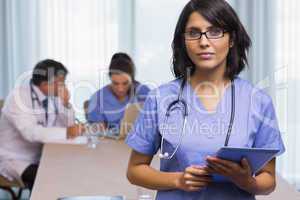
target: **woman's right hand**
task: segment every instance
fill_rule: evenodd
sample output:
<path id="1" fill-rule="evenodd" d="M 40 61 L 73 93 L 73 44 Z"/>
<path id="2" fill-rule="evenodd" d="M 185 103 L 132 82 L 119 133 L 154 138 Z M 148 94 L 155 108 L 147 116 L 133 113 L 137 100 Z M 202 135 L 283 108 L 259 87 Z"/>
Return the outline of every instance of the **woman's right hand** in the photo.
<path id="1" fill-rule="evenodd" d="M 189 166 L 191 167 L 187 167 L 184 172 L 182 172 L 176 180 L 176 189 L 185 190 L 183 191 L 189 192 L 198 191 L 202 189 L 208 185 L 212 180 L 211 175 L 206 171 L 204 167 L 194 166 Z"/>

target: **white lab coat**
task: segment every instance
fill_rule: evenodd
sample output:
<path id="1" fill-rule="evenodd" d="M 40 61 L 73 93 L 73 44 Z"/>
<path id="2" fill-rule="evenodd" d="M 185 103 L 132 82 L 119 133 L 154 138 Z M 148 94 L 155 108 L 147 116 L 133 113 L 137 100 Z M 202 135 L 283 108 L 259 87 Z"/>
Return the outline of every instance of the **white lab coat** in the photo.
<path id="1" fill-rule="evenodd" d="M 46 123 L 45 110 L 35 99 L 33 107 L 32 102 L 30 84 L 29 83 L 16 88 L 11 92 L 5 101 L 0 119 L 0 174 L 10 180 L 19 178 L 23 172 L 30 164 L 34 164 L 39 162 L 43 143 L 53 142 L 66 139 L 66 127 L 73 125 L 75 120 L 74 111 L 71 107 L 68 108 L 64 107 L 60 98 L 56 97 L 49 98 L 48 111 L 48 119 Z M 33 89 L 41 103 L 46 97 L 37 87 L 33 86 Z M 56 105 L 58 113 L 56 116 L 54 104 Z"/>

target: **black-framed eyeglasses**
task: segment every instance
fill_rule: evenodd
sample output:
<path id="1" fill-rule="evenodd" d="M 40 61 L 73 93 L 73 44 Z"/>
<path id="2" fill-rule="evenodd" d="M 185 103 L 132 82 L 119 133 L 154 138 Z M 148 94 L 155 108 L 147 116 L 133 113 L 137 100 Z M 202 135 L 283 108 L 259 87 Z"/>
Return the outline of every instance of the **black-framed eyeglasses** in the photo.
<path id="1" fill-rule="evenodd" d="M 227 31 L 223 29 L 219 28 L 215 28 L 208 30 L 204 32 L 199 31 L 195 30 L 191 30 L 184 33 L 184 38 L 187 40 L 197 40 L 201 39 L 202 35 L 205 35 L 207 39 L 218 39 L 224 37 L 224 35 Z"/>

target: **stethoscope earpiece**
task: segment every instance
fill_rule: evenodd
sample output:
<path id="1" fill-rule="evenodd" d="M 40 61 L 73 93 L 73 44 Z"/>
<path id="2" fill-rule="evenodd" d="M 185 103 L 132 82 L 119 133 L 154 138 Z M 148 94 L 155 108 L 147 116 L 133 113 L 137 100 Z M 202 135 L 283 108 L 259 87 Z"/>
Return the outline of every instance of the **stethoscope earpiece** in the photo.
<path id="1" fill-rule="evenodd" d="M 165 159 L 169 157 L 169 153 L 167 152 L 163 153 L 165 154 L 160 153 L 159 156 L 159 158 L 164 158 Z"/>
<path id="2" fill-rule="evenodd" d="M 165 152 L 164 155 L 165 158 L 169 157 L 169 153 L 167 152 Z"/>

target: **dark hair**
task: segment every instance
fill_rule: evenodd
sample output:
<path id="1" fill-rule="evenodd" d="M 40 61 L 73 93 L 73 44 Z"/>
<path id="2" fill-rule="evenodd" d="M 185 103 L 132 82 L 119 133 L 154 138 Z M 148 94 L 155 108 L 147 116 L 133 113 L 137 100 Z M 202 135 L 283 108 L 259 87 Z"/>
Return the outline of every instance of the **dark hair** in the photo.
<path id="1" fill-rule="evenodd" d="M 57 75 L 62 75 L 66 76 L 68 74 L 68 70 L 65 68 L 63 64 L 54 60 L 48 59 L 44 60 L 43 60 L 37 63 L 33 70 L 32 78 L 31 80 L 34 85 L 39 86 L 42 82 L 46 81 L 48 82 L 54 77 L 59 76 Z"/>
<path id="2" fill-rule="evenodd" d="M 251 40 L 245 29 L 239 19 L 237 15 L 231 6 L 224 0 L 191 0 L 184 8 L 181 14 L 177 23 L 172 44 L 173 54 L 173 72 L 176 78 L 187 78 L 187 73 L 193 74 L 195 70 L 194 64 L 189 57 L 186 51 L 184 36 L 186 25 L 191 14 L 196 11 L 204 17 L 208 21 L 213 25 L 221 28 L 225 30 L 229 33 L 230 37 L 230 41 L 233 42 L 233 47 L 231 47 L 227 56 L 227 67 L 225 72 L 225 76 L 232 79 L 240 73 L 245 67 L 248 64 L 247 59 L 247 54 L 249 49 L 251 45 Z M 188 67 L 191 71 L 189 73 Z"/>
<path id="3" fill-rule="evenodd" d="M 127 73 L 131 78 L 134 83 L 135 79 L 135 66 L 131 58 L 128 54 L 119 52 L 121 53 L 116 53 L 112 56 L 111 61 L 109 67 L 109 76 L 111 76 L 113 74 L 123 73 Z"/>

